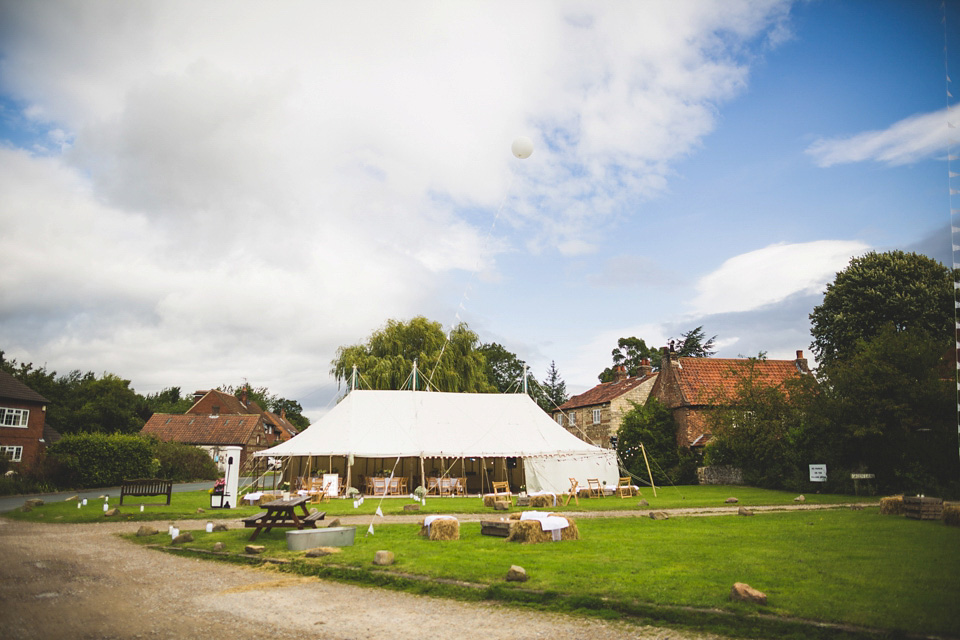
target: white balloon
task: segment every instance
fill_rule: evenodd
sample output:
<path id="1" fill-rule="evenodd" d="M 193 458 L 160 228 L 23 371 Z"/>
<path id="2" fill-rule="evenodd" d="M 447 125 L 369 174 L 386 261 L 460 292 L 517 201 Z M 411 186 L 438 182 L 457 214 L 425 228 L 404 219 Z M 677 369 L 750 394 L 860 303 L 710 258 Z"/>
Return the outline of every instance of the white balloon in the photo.
<path id="1" fill-rule="evenodd" d="M 529 138 L 521 136 L 515 139 L 511 148 L 513 155 L 520 159 L 527 159 L 533 152 L 533 143 Z"/>

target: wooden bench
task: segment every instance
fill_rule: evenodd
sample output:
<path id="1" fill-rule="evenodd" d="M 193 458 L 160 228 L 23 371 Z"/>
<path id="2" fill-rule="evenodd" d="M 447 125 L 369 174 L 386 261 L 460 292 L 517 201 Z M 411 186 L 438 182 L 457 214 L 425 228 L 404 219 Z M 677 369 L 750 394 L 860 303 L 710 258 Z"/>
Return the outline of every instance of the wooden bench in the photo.
<path id="1" fill-rule="evenodd" d="M 123 505 L 124 496 L 140 497 L 147 496 L 166 496 L 165 506 L 171 505 L 172 488 L 173 484 L 172 480 L 152 479 L 136 479 L 132 480 L 123 480 L 121 484 L 120 505 Z M 162 506 L 162 503 L 153 503 L 148 506 Z"/>
<path id="2" fill-rule="evenodd" d="M 509 537 L 511 521 L 481 521 L 481 535 L 500 537 Z"/>

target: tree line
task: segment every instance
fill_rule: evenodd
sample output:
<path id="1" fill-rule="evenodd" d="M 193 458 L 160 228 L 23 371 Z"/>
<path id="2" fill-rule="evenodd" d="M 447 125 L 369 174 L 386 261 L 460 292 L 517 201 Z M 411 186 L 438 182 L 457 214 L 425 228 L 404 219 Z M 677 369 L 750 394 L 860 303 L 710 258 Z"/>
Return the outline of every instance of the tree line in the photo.
<path id="1" fill-rule="evenodd" d="M 99 377 L 91 371 L 84 372 L 77 370 L 61 375 L 42 366 L 6 358 L 0 350 L 0 370 L 7 372 L 48 400 L 45 423 L 63 435 L 78 433 L 136 434 L 153 413 L 185 413 L 194 403 L 193 394 L 183 395 L 179 387 L 169 387 L 152 394 L 141 395 L 130 387 L 131 381 L 108 372 Z M 221 385 L 220 390 L 240 397 L 245 389 L 249 398 L 265 409 L 278 414 L 283 410 L 288 421 L 299 429 L 306 429 L 310 424 L 298 402 L 272 394 L 266 387 L 253 387 L 244 383 L 240 385 Z"/>

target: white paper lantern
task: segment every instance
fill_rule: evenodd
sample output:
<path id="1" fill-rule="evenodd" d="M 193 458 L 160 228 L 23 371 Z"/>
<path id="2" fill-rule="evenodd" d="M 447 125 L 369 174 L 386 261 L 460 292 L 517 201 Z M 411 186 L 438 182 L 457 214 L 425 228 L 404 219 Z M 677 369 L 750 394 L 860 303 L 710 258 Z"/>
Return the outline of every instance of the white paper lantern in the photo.
<path id="1" fill-rule="evenodd" d="M 144 512 L 144 505 L 141 504 L 140 507 L 140 511 L 141 513 Z"/>
<path id="2" fill-rule="evenodd" d="M 87 506 L 88 502 L 87 498 L 82 500 L 82 505 L 85 506 Z"/>
<path id="3" fill-rule="evenodd" d="M 517 138 L 513 141 L 511 149 L 514 156 L 520 159 L 527 159 L 533 152 L 533 143 L 529 138 L 522 136 Z"/>
<path id="4" fill-rule="evenodd" d="M 212 522 L 208 521 L 206 524 L 206 533 L 212 533 L 213 531 L 213 526 L 214 526 Z"/>
<path id="5" fill-rule="evenodd" d="M 109 507 L 107 503 L 105 502 L 103 505 L 103 511 L 106 512 L 108 511 Z"/>

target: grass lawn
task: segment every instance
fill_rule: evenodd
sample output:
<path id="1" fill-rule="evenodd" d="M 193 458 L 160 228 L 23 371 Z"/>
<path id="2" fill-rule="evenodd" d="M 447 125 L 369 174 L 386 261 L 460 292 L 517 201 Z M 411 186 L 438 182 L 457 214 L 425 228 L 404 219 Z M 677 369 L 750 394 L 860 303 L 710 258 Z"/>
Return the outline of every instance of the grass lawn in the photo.
<path id="1" fill-rule="evenodd" d="M 366 525 L 358 527 L 356 544 L 335 555 L 314 559 L 286 550 L 284 529 L 260 535 L 256 543 L 267 546 L 265 556 L 290 560 L 281 570 L 370 583 L 461 598 L 505 600 L 564 610 L 588 609 L 610 615 L 631 615 L 638 619 L 737 634 L 782 637 L 836 636 L 838 631 L 760 619 L 758 613 L 918 633 L 957 635 L 960 593 L 960 530 L 936 521 L 917 521 L 879 514 L 875 507 L 860 511 L 846 510 L 765 513 L 757 516 L 677 517 L 661 522 L 645 518 L 582 518 L 577 521 L 582 540 L 525 545 L 481 535 L 479 523 L 461 522 L 461 540 L 434 543 L 418 536 L 419 524 L 375 525 L 375 535 L 365 537 Z M 187 546 L 210 550 L 216 541 L 225 542 L 228 552 L 243 553 L 251 530 L 235 529 L 221 533 L 193 532 L 196 540 Z M 730 585 L 739 580 L 768 593 L 767 607 L 729 602 Z M 510 564 L 522 565 L 531 577 L 521 588 L 503 581 Z M 403 574 L 464 581 L 486 586 L 475 589 L 407 579 Z M 386 548 L 396 553 L 396 564 L 386 570 L 370 565 L 375 552 Z M 137 542 L 167 544 L 170 538 L 163 533 Z M 697 612 L 673 607 L 697 607 Z M 729 612 L 721 616 L 708 610 Z"/>
<path id="2" fill-rule="evenodd" d="M 741 486 L 681 486 L 659 488 L 655 498 L 650 489 L 644 489 L 641 498 L 606 497 L 601 499 L 580 498 L 578 505 L 571 501 L 569 505 L 549 508 L 553 512 L 626 511 L 641 508 L 645 510 L 684 508 L 722 507 L 727 497 L 738 497 L 740 506 L 793 505 L 796 494 Z M 109 506 L 120 508 L 121 515 L 112 518 L 133 521 L 232 518 L 244 517 L 259 512 L 259 507 L 241 507 L 229 510 L 211 509 L 209 494 L 205 491 L 173 493 L 170 506 L 147 506 L 140 512 L 140 503 L 156 503 L 163 497 L 125 498 L 123 507 L 119 506 L 119 495 L 110 496 Z M 18 510 L 7 512 L 4 516 L 14 519 L 72 523 L 105 521 L 102 500 L 89 500 L 87 506 L 78 509 L 74 501 L 48 503 L 29 512 Z M 367 497 L 361 507 L 354 509 L 352 500 L 338 499 L 311 506 L 327 512 L 328 518 L 347 515 L 372 515 L 379 504 L 386 515 L 404 514 L 403 505 L 414 504 L 408 497 L 379 499 Z M 475 514 L 494 513 L 477 497 L 428 497 L 426 505 L 420 508 L 422 514 Z M 878 502 L 879 498 L 832 495 L 806 494 L 806 504 L 840 504 L 852 502 Z M 648 500 L 649 506 L 638 507 L 640 498 Z M 511 511 L 525 510 L 514 506 Z"/>

